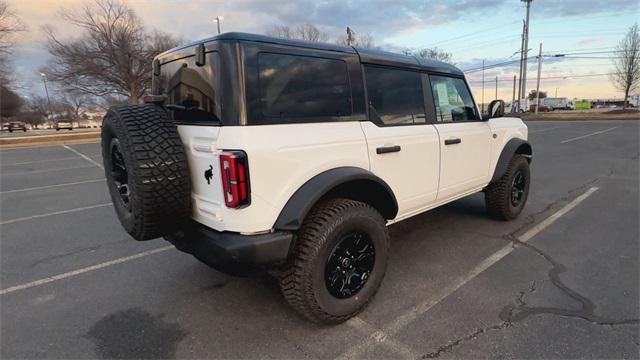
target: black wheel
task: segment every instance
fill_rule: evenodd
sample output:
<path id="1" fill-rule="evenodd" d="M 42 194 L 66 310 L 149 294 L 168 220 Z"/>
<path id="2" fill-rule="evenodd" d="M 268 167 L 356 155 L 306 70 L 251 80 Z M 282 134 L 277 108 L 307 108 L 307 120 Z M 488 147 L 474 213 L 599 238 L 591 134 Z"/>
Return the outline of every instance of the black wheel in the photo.
<path id="1" fill-rule="evenodd" d="M 360 312 L 377 292 L 386 270 L 389 242 L 389 236 L 385 220 L 374 208 L 361 202 L 345 199 L 330 199 L 314 207 L 305 220 L 298 234 L 293 252 L 280 274 L 280 284 L 283 295 L 294 309 L 314 322 L 335 324 L 345 321 Z"/>
<path id="2" fill-rule="evenodd" d="M 9 132 L 12 133 L 14 131 L 11 129 L 9 129 Z"/>
<path id="3" fill-rule="evenodd" d="M 167 117 L 165 112 L 160 107 L 145 105 L 123 105 L 110 108 L 103 121 L 101 137 L 103 160 L 107 182 L 114 208 L 123 227 L 135 240 L 148 240 L 168 234 L 177 229 L 191 217 L 191 184 L 185 151 L 175 126 Z"/>
<path id="4" fill-rule="evenodd" d="M 516 154 L 511 160 L 506 172 L 498 181 L 491 184 L 485 189 L 485 201 L 488 213 L 494 218 L 502 220 L 511 220 L 516 218 L 522 211 L 526 203 L 528 197 L 530 184 L 530 174 L 529 163 L 526 158 Z"/>

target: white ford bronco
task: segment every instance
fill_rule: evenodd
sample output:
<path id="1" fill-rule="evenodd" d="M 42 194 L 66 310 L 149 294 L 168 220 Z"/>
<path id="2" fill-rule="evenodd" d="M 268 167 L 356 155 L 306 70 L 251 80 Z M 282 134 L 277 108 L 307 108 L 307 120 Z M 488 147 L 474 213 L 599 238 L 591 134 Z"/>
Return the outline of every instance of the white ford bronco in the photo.
<path id="1" fill-rule="evenodd" d="M 152 93 L 141 105 L 112 106 L 103 120 L 102 147 L 106 177 L 114 208 L 125 230 L 138 241 L 163 237 L 180 250 L 221 271 L 238 275 L 254 269 L 266 269 L 278 275 L 283 296 L 299 312 L 315 322 L 340 323 L 360 312 L 378 290 L 386 270 L 390 241 L 387 226 L 474 193 L 484 192 L 488 214 L 503 221 L 517 217 L 525 205 L 529 190 L 532 149 L 527 140 L 527 126 L 518 118 L 504 118 L 504 102 L 498 100 L 489 104 L 489 114 L 481 114 L 461 70 L 445 63 L 367 49 L 281 39 L 242 33 L 226 33 L 165 52 L 154 59 Z"/>

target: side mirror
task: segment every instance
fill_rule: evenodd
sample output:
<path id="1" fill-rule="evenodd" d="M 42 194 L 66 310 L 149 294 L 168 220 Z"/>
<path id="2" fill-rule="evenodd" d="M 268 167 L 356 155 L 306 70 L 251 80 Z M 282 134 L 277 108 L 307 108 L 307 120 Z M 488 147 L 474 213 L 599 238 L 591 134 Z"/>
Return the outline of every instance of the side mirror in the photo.
<path id="1" fill-rule="evenodd" d="M 503 117 L 505 113 L 505 102 L 502 100 L 494 100 L 492 101 L 491 101 L 488 107 L 488 118 L 494 118 Z"/>

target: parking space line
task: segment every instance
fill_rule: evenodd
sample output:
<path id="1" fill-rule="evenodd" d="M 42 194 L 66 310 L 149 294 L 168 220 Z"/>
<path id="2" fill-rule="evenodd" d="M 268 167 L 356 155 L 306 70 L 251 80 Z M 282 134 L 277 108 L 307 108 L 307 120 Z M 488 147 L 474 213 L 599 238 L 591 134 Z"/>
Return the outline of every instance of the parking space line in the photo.
<path id="1" fill-rule="evenodd" d="M 3 295 L 17 291 L 47 284 L 56 281 L 75 276 L 100 269 L 148 256 L 168 250 L 173 249 L 174 245 L 171 245 L 147 251 L 133 255 L 116 259 L 95 265 L 60 274 L 42 279 L 27 283 L 15 286 L 0 290 L 0 295 Z"/>
<path id="2" fill-rule="evenodd" d="M 32 191 L 53 188 L 62 187 L 83 184 L 89 183 L 102 182 L 106 180 L 102 179 L 95 179 L 83 181 L 74 182 L 58 184 L 44 186 L 27 188 L 17 189 L 14 190 L 0 191 L 0 194 L 14 193 L 28 191 Z"/>
<path id="3" fill-rule="evenodd" d="M 585 138 L 596 135 L 605 133 L 618 128 L 621 126 L 617 126 L 608 129 L 599 131 L 584 135 L 568 139 L 564 140 L 560 142 L 562 144 Z"/>
<path id="4" fill-rule="evenodd" d="M 49 213 L 41 214 L 13 219 L 0 222 L 0 225 L 4 225 L 13 223 L 20 222 L 46 217 L 70 213 L 87 210 L 97 208 L 108 206 L 112 206 L 112 203 L 105 203 L 101 204 L 71 209 L 53 212 Z"/>
<path id="5" fill-rule="evenodd" d="M 89 157 L 78 151 L 66 145 L 60 145 L 64 148 L 70 151 L 83 158 L 89 162 L 102 169 L 104 169 L 102 165 L 102 164 L 99 163 L 95 161 Z"/>
<path id="6" fill-rule="evenodd" d="M 6 163 L 2 162 L 1 166 L 9 166 L 24 165 L 40 163 L 47 163 L 59 161 L 77 160 L 79 158 L 75 157 L 67 157 L 65 158 L 54 159 L 48 160 L 40 160 L 24 162 L 14 163 Z"/>
<path id="7" fill-rule="evenodd" d="M 73 166 L 60 168 L 56 168 L 41 170 L 28 171 L 14 172 L 16 173 L 2 174 L 5 176 L 15 176 L 17 175 L 22 176 L 36 174 L 51 172 L 70 170 L 79 169 L 93 168 L 95 166 L 91 165 L 84 165 L 80 166 Z"/>
<path id="8" fill-rule="evenodd" d="M 405 358 L 406 359 L 418 359 L 421 355 L 409 346 L 387 335 L 381 330 L 376 329 L 371 325 L 359 317 L 355 317 L 348 320 L 346 324 L 364 334 L 368 334 L 373 338 L 375 342 L 384 346 Z M 341 355 L 338 359 L 344 359 Z"/>
<path id="9" fill-rule="evenodd" d="M 482 273 L 515 250 L 514 244 L 508 244 L 484 260 L 470 271 L 459 278 L 444 288 L 434 297 L 413 307 L 405 313 L 399 316 L 392 322 L 380 330 L 389 337 L 395 335 L 402 329 L 413 321 Z M 564 215 L 570 211 L 599 189 L 597 187 L 591 187 L 581 195 L 547 218 L 518 237 L 518 241 L 526 242 L 548 227 Z M 375 345 L 378 341 L 376 339 L 376 334 L 374 331 L 360 343 L 350 348 L 350 350 L 342 354 L 339 358 L 344 359 L 355 358 L 370 346 Z"/>

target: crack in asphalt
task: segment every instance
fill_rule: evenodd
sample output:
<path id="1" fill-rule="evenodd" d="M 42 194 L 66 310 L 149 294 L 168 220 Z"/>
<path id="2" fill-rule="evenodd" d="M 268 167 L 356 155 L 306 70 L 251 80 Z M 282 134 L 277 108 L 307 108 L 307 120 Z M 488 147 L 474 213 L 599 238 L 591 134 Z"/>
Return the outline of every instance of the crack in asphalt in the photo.
<path id="1" fill-rule="evenodd" d="M 513 312 L 516 307 L 506 307 L 503 309 L 504 315 L 501 311 L 500 317 L 503 321 L 497 324 L 476 329 L 473 332 L 448 343 L 440 347 L 435 351 L 424 355 L 420 358 L 425 359 L 430 359 L 437 358 L 444 353 L 449 352 L 454 348 L 469 340 L 473 340 L 483 334 L 493 331 L 501 330 L 512 326 L 513 324 L 512 320 Z M 516 305 L 524 304 L 523 298 L 528 291 L 520 291 L 515 299 Z M 528 290 L 529 293 L 535 291 L 535 281 L 533 281 Z"/>
<path id="2" fill-rule="evenodd" d="M 523 301 L 514 308 L 509 310 L 510 314 L 509 320 L 513 322 L 519 322 L 531 315 L 542 314 L 548 314 L 574 318 L 579 318 L 598 325 L 623 325 L 640 323 L 640 319 L 635 318 L 623 319 L 614 319 L 599 316 L 595 314 L 596 305 L 592 300 L 567 286 L 560 278 L 560 274 L 566 272 L 567 268 L 562 264 L 553 259 L 550 255 L 533 245 L 522 242 L 515 238 L 511 240 L 517 244 L 533 251 L 552 265 L 552 267 L 548 272 L 548 276 L 554 286 L 572 299 L 580 304 L 580 309 L 576 310 L 551 307 L 530 307 Z"/>
<path id="3" fill-rule="evenodd" d="M 550 255 L 533 245 L 518 240 L 516 235 L 536 222 L 536 218 L 569 199 L 573 193 L 583 190 L 604 178 L 611 178 L 615 172 L 611 168 L 607 174 L 600 176 L 586 182 L 575 188 L 569 190 L 566 195 L 549 204 L 543 209 L 527 216 L 523 224 L 516 229 L 501 237 L 510 242 L 514 247 L 519 245 L 534 252 L 553 266 L 546 275 L 554 286 L 581 305 L 579 310 L 550 307 L 532 307 L 526 304 L 524 298 L 526 294 L 530 294 L 536 291 L 536 280 L 532 281 L 530 286 L 527 290 L 519 292 L 515 300 L 515 306 L 509 304 L 503 308 L 499 315 L 501 322 L 490 326 L 479 328 L 468 334 L 439 347 L 436 351 L 425 354 L 420 358 L 425 359 L 436 358 L 469 340 L 473 340 L 485 333 L 501 330 L 510 327 L 532 315 L 547 314 L 565 317 L 582 319 L 597 325 L 610 326 L 636 324 L 640 323 L 640 319 L 631 318 L 627 319 L 613 319 L 599 316 L 595 314 L 596 305 L 593 301 L 564 284 L 559 275 L 568 270 L 565 266 L 553 259 Z M 638 345 L 634 338 L 633 342 Z"/>

